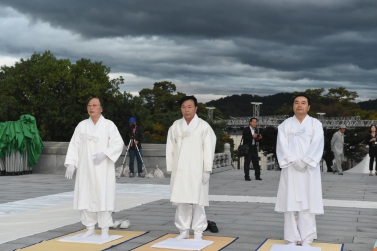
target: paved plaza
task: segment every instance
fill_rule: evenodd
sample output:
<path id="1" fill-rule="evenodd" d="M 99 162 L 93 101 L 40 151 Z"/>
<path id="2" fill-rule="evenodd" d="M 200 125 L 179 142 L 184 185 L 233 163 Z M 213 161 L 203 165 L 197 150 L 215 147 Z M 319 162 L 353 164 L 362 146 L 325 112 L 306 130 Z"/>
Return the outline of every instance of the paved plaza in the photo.
<path id="1" fill-rule="evenodd" d="M 66 180 L 63 175 L 32 174 L 20 176 L 0 176 L 0 250 L 4 251 L 22 248 L 35 243 L 64 235 L 83 229 L 78 212 L 72 210 L 72 193 L 75 180 Z M 275 212 L 274 208 L 280 173 L 279 171 L 262 171 L 262 181 L 253 180 L 249 182 L 243 181 L 243 170 L 231 170 L 210 175 L 210 206 L 206 210 L 208 219 L 217 223 L 220 232 L 216 234 L 207 231 L 203 235 L 238 237 L 238 239 L 223 250 L 255 250 L 266 238 L 283 239 L 283 215 Z M 377 239 L 377 176 L 370 176 L 363 174 L 346 173 L 342 176 L 331 173 L 322 173 L 322 182 L 325 214 L 317 216 L 318 242 L 345 243 L 344 251 L 371 251 Z M 129 219 L 131 223 L 130 231 L 150 231 L 147 234 L 110 249 L 115 251 L 132 249 L 168 233 L 178 233 L 174 223 L 175 208 L 169 201 L 169 179 L 121 178 L 117 182 L 117 208 L 113 215 L 114 220 Z"/>

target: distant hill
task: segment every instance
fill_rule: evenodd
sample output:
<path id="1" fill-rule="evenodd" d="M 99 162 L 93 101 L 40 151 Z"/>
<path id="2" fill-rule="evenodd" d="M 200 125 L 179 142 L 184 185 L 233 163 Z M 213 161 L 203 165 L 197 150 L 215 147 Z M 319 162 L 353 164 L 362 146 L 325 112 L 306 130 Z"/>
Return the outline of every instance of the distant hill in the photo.
<path id="1" fill-rule="evenodd" d="M 277 94 L 266 96 L 261 96 L 248 94 L 234 95 L 207 102 L 206 105 L 215 107 L 220 110 L 226 120 L 230 116 L 234 117 L 238 117 L 251 116 L 253 113 L 253 105 L 251 105 L 251 102 L 260 102 L 264 103 L 260 107 L 260 114 L 263 116 L 270 116 L 275 114 L 275 111 L 279 110 L 283 105 L 284 103 L 291 104 L 292 102 L 293 93 L 277 93 Z M 357 103 L 362 110 L 377 110 L 377 99 Z"/>
<path id="2" fill-rule="evenodd" d="M 373 100 L 364 101 L 357 103 L 362 110 L 376 110 L 377 112 L 377 99 Z"/>
<path id="3" fill-rule="evenodd" d="M 229 116 L 235 117 L 250 116 L 253 114 L 253 105 L 249 102 L 260 102 L 264 103 L 260 107 L 260 115 L 267 116 L 274 115 L 276 110 L 280 109 L 284 103 L 292 103 L 292 93 L 277 93 L 277 94 L 266 96 L 261 96 L 248 94 L 234 95 L 222 98 L 205 103 L 209 106 L 213 106 L 220 110 L 225 118 L 229 118 Z"/>

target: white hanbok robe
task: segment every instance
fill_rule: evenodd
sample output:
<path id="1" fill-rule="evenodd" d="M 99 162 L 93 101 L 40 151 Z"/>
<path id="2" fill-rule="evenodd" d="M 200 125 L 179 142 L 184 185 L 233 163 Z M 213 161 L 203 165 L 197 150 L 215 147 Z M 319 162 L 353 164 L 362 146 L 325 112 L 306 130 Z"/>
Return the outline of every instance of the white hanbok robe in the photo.
<path id="1" fill-rule="evenodd" d="M 115 163 L 119 157 L 123 149 L 124 143 L 117 128 L 113 122 L 101 116 L 95 125 L 90 118 L 79 123 L 74 132 L 69 145 L 65 161 L 65 166 L 74 165 L 77 171 L 75 183 L 73 208 L 77 210 L 87 210 L 91 212 L 108 211 L 114 211 L 115 203 L 115 188 L 116 184 L 115 175 Z M 95 166 L 93 162 L 93 155 L 99 152 L 103 152 L 107 157 L 100 164 Z"/>
<path id="2" fill-rule="evenodd" d="M 335 132 L 332 138 L 331 143 L 331 149 L 333 153 L 339 155 L 343 155 L 344 141 L 344 134 L 339 131 L 338 131 L 336 132 Z"/>
<path id="3" fill-rule="evenodd" d="M 202 185 L 203 172 L 212 172 L 213 163 L 216 143 L 216 136 L 210 125 L 205 121 L 199 118 L 190 122 L 190 126 L 185 129 L 186 120 L 184 118 L 175 121 L 169 129 L 168 133 L 166 149 L 166 154 L 167 172 L 171 174 L 170 186 L 171 200 L 174 204 L 183 203 L 196 204 L 202 206 L 209 206 L 209 183 Z"/>
<path id="4" fill-rule="evenodd" d="M 275 211 L 280 212 L 299 211 L 308 210 L 312 214 L 324 214 L 322 195 L 321 175 L 319 164 L 323 153 L 324 145 L 324 135 L 322 125 L 320 121 L 307 115 L 304 120 L 300 123 L 295 116 L 286 119 L 278 128 L 278 134 L 276 151 L 279 164 L 282 169 L 275 208 Z M 307 165 L 307 170 L 303 172 L 296 170 L 291 163 L 300 160 L 304 161 Z"/>

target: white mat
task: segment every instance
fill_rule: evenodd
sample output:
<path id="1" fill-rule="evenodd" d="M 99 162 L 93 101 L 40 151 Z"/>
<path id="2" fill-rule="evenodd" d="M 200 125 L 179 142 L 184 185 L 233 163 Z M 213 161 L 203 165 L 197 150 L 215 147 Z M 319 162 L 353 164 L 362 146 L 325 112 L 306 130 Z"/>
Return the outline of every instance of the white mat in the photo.
<path id="1" fill-rule="evenodd" d="M 322 251 L 322 248 L 318 247 L 311 247 L 295 246 L 279 244 L 275 244 L 271 247 L 270 251 Z"/>
<path id="2" fill-rule="evenodd" d="M 170 249 L 189 250 L 201 250 L 210 245 L 214 243 L 213 241 L 202 240 L 186 239 L 179 239 L 169 238 L 169 239 L 162 241 L 151 246 L 151 248 L 165 248 Z"/>
<path id="3" fill-rule="evenodd" d="M 81 233 L 76 235 L 63 238 L 58 240 L 58 241 L 65 242 L 74 242 L 78 243 L 95 244 L 102 244 L 118 239 L 123 237 L 124 236 L 118 235 L 110 235 L 109 238 L 101 238 L 100 235 L 93 235 L 88 237 L 82 238 L 81 236 L 85 233 Z"/>

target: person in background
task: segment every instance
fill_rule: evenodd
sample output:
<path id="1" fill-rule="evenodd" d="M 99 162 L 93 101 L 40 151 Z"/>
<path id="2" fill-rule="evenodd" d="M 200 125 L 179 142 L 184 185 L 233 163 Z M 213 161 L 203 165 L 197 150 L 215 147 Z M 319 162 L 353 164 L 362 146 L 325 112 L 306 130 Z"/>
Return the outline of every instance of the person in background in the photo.
<path id="1" fill-rule="evenodd" d="M 365 142 L 369 147 L 369 153 L 370 159 L 369 168 L 370 172 L 369 176 L 372 176 L 374 162 L 376 163 L 375 172 L 376 176 L 377 174 L 377 143 L 376 136 L 377 138 L 376 131 L 376 125 L 371 125 L 369 129 L 369 133 L 366 137 Z"/>
<path id="2" fill-rule="evenodd" d="M 134 162 L 136 156 L 137 164 L 138 177 L 144 178 L 145 174 L 143 173 L 142 160 L 141 158 L 142 154 L 142 147 L 141 145 L 143 138 L 141 127 L 137 125 L 135 116 L 129 119 L 129 123 L 130 127 L 127 134 L 126 140 L 126 144 L 131 144 L 126 146 L 128 148 L 129 146 L 129 167 L 130 171 L 129 176 L 131 178 L 135 176 L 134 173 Z"/>
<path id="3" fill-rule="evenodd" d="M 260 176 L 260 169 L 258 151 L 257 142 L 261 140 L 262 139 L 262 135 L 258 133 L 256 127 L 258 122 L 257 118 L 251 118 L 249 121 L 249 126 L 243 129 L 243 144 L 249 146 L 249 151 L 247 156 L 245 156 L 244 165 L 244 172 L 245 176 L 244 176 L 246 181 L 251 181 L 249 174 L 250 166 L 250 162 L 252 162 L 254 170 L 255 170 L 255 179 L 258 180 L 262 180 Z"/>
<path id="4" fill-rule="evenodd" d="M 335 160 L 335 165 L 332 166 L 333 171 L 334 175 L 337 168 L 337 170 L 339 175 L 343 175 L 342 162 L 344 159 L 344 133 L 346 129 L 345 125 L 341 124 L 338 131 L 334 133 L 334 134 L 331 140 L 331 149 L 334 154 Z"/>

